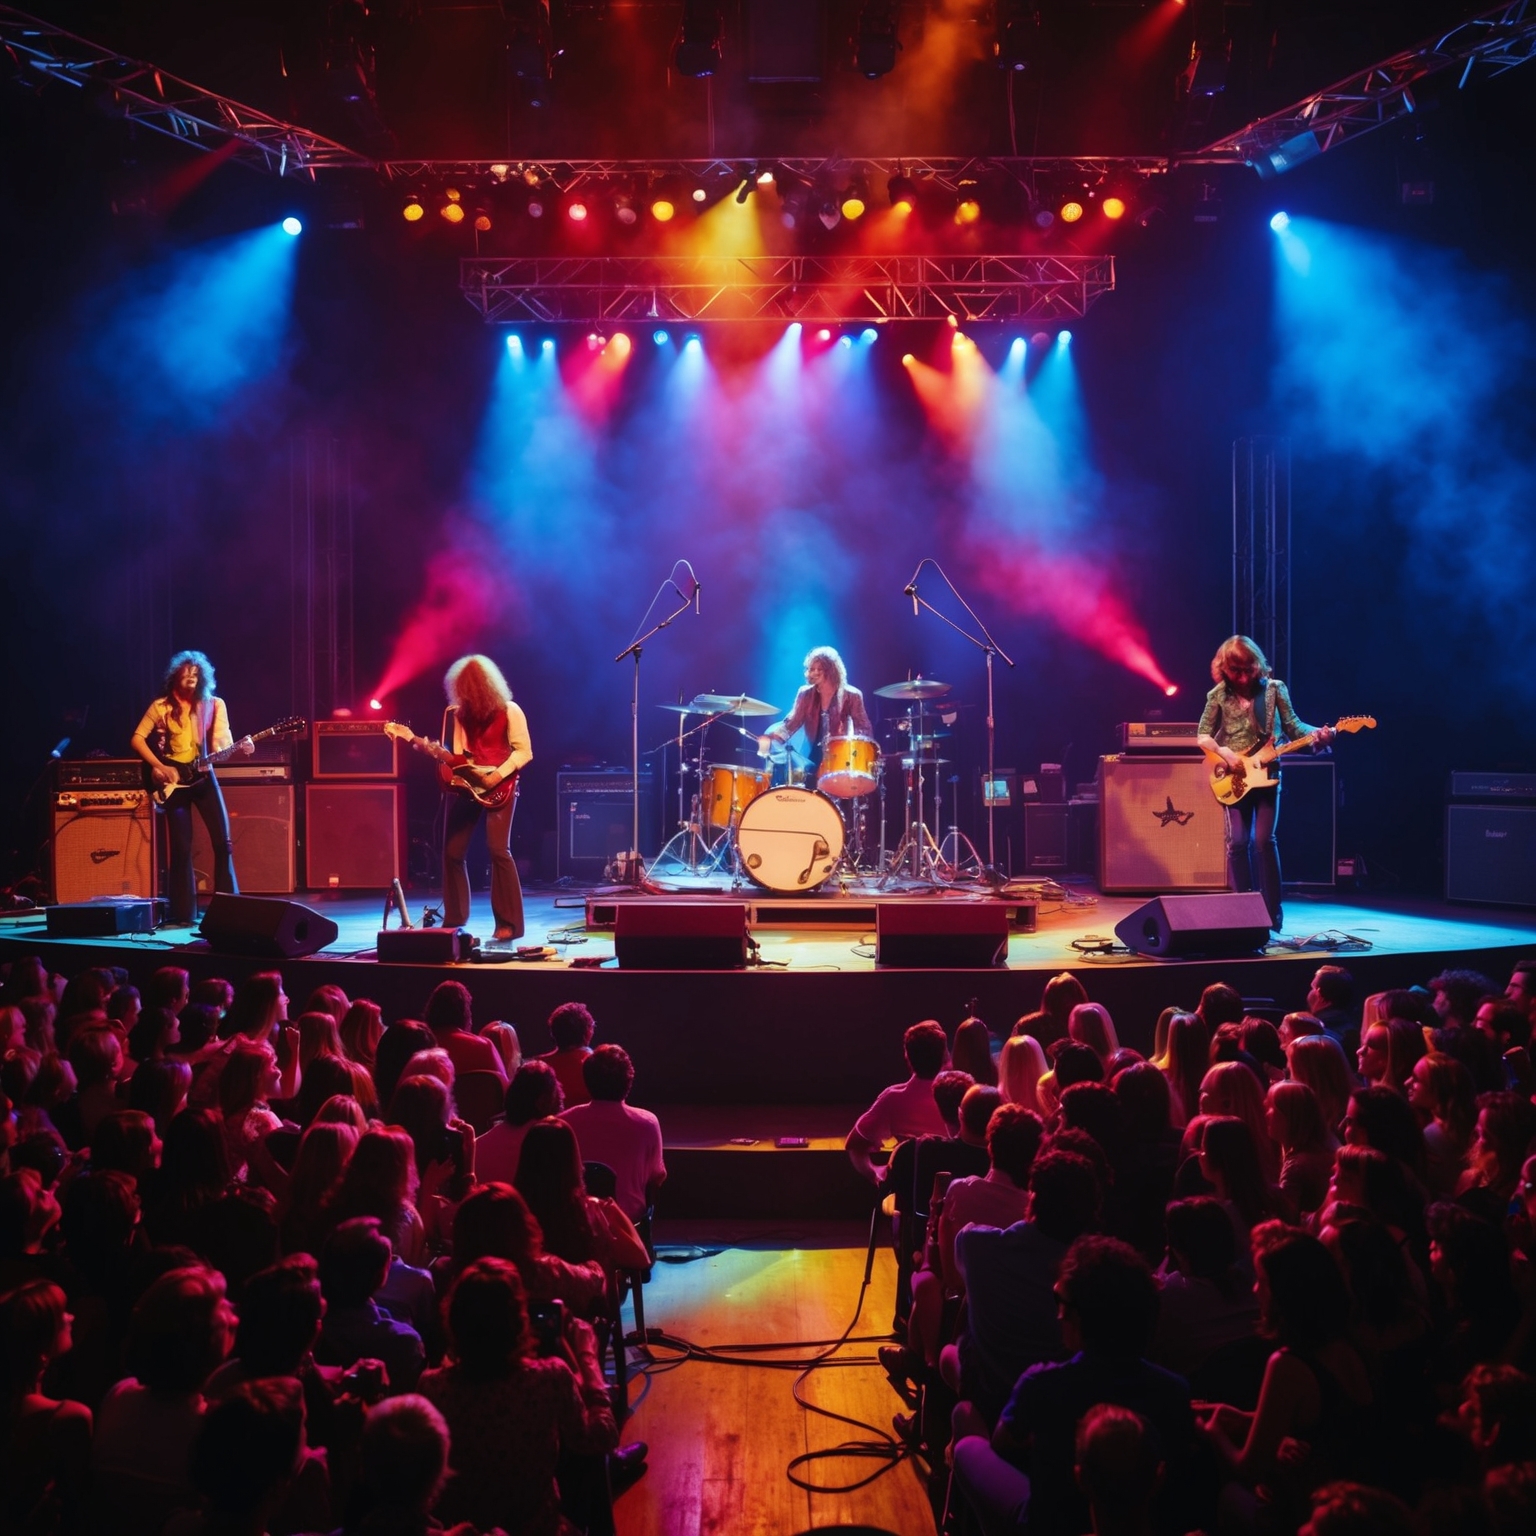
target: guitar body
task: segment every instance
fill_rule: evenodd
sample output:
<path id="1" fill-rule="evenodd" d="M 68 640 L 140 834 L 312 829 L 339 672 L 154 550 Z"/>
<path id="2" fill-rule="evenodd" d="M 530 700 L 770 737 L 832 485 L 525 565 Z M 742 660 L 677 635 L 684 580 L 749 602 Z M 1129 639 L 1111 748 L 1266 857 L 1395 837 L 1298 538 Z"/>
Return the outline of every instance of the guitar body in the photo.
<path id="1" fill-rule="evenodd" d="M 169 785 L 162 784 L 156 780 L 148 763 L 143 765 L 142 776 L 144 786 L 156 803 L 163 806 L 181 789 L 190 787 L 207 777 L 207 768 L 200 769 L 195 762 L 191 763 L 179 762 L 162 757 L 156 752 L 157 759 L 161 765 L 175 770 L 178 775 L 177 783 Z"/>
<path id="2" fill-rule="evenodd" d="M 237 741 L 227 748 L 201 756 L 189 763 L 166 759 L 160 751 L 160 743 L 153 741 L 147 744 L 159 763 L 176 771 L 179 780 L 175 784 L 163 785 L 156 781 L 149 764 L 145 763 L 142 772 L 145 787 L 157 805 L 165 806 L 178 791 L 193 786 L 209 776 L 211 768 L 233 754 L 245 743 L 253 744 L 266 738 L 298 734 L 307 729 L 307 720 L 292 717 Z"/>
<path id="3" fill-rule="evenodd" d="M 432 758 L 436 762 L 439 781 L 444 789 L 471 799 L 489 811 L 499 810 L 509 803 L 517 793 L 518 775 L 514 773 L 494 786 L 486 787 L 477 781 L 476 773 L 489 765 L 476 764 L 470 756 L 452 752 L 440 743 L 417 735 L 408 727 L 395 722 L 385 722 L 384 732 L 393 739 L 402 740 Z"/>
<path id="4" fill-rule="evenodd" d="M 1209 782 L 1211 790 L 1219 802 L 1225 806 L 1235 805 L 1251 790 L 1278 786 L 1280 781 L 1276 765 L 1279 758 L 1287 753 L 1312 745 L 1318 740 L 1318 732 L 1313 732 L 1296 740 L 1277 745 L 1266 741 L 1250 755 L 1242 757 L 1238 767 L 1229 766 L 1217 753 L 1207 752 L 1203 754 L 1211 771 Z M 1374 729 L 1377 723 L 1373 716 L 1342 717 L 1328 729 L 1336 733 L 1356 733 L 1365 729 Z"/>

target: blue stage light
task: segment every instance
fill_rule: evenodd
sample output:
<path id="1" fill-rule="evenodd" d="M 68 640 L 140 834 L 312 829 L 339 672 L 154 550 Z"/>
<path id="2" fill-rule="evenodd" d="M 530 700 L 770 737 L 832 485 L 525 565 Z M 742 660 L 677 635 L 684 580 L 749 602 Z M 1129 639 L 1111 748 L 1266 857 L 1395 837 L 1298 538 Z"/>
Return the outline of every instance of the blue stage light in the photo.
<path id="1" fill-rule="evenodd" d="M 296 217 L 291 215 L 284 218 L 281 225 L 284 232 L 290 236 L 297 237 L 302 231 L 302 222 Z"/>
<path id="2" fill-rule="evenodd" d="M 844 335 L 839 338 L 839 346 L 846 348 L 851 348 L 852 344 L 852 339 L 849 335 Z"/>
<path id="3" fill-rule="evenodd" d="M 1068 330 L 1062 330 L 1057 337 L 1057 344 L 1064 347 L 1069 345 L 1072 340 L 1072 333 Z"/>
<path id="4" fill-rule="evenodd" d="M 670 338 L 668 334 L 665 330 L 658 329 L 653 334 L 653 342 L 658 347 L 666 345 Z"/>
<path id="5" fill-rule="evenodd" d="M 1272 231 L 1279 233 L 1286 229 L 1290 222 L 1290 216 L 1283 210 L 1273 215 L 1269 222 Z"/>
<path id="6" fill-rule="evenodd" d="M 867 345 L 872 344 L 878 339 L 878 332 L 873 328 L 866 328 L 861 333 L 860 340 Z"/>
<path id="7" fill-rule="evenodd" d="M 506 339 L 506 345 L 509 352 L 516 355 L 521 355 L 523 349 L 523 345 L 520 336 L 515 333 L 510 333 Z"/>
<path id="8" fill-rule="evenodd" d="M 546 338 L 541 342 L 543 352 L 552 352 L 555 347 L 554 339 Z"/>

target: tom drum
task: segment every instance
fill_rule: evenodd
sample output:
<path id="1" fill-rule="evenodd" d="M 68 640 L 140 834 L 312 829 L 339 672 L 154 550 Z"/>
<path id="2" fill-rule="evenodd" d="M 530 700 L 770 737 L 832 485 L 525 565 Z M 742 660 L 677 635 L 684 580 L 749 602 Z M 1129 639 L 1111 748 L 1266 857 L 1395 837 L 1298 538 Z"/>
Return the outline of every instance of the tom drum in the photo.
<path id="1" fill-rule="evenodd" d="M 754 798 L 770 787 L 771 775 L 767 770 L 720 764 L 706 766 L 704 784 L 704 815 L 708 824 L 717 828 L 735 827 L 739 824 L 744 810 Z"/>
<path id="2" fill-rule="evenodd" d="M 877 788 L 876 768 L 879 756 L 879 745 L 874 739 L 852 734 L 830 738 L 816 782 L 818 791 L 836 798 L 856 798 L 873 792 Z"/>

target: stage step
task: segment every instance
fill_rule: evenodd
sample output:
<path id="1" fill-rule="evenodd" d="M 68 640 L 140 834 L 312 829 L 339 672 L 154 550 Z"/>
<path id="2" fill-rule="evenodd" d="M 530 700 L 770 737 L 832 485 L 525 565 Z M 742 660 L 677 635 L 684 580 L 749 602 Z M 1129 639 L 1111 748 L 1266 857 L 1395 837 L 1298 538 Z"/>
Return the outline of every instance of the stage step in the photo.
<path id="1" fill-rule="evenodd" d="M 843 1147 L 848 1131 L 866 1105 L 679 1105 L 653 1107 L 662 1126 L 668 1178 L 658 1205 L 658 1220 L 709 1218 L 781 1220 L 867 1219 L 875 1193 L 855 1171 Z M 787 1147 L 779 1144 L 785 1139 L 804 1138 L 806 1147 Z"/>

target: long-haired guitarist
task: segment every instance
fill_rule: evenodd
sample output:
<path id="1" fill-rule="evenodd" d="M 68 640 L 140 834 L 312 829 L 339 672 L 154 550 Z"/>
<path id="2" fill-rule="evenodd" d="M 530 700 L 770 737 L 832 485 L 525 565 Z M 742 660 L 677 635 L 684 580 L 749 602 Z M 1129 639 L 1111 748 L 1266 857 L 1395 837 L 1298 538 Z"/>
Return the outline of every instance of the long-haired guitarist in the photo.
<path id="1" fill-rule="evenodd" d="M 1319 746 L 1334 738 L 1332 729 L 1307 726 L 1296 715 L 1285 683 L 1271 676 L 1269 664 L 1258 644 L 1245 635 L 1232 635 L 1220 645 L 1210 665 L 1213 681 L 1199 725 L 1198 744 L 1231 768 L 1240 769 L 1244 759 L 1272 737 L 1291 740 L 1314 733 Z M 1276 837 L 1279 803 L 1279 786 L 1254 787 L 1235 803 L 1226 806 L 1228 885 L 1234 891 L 1260 890 L 1264 895 L 1275 931 L 1282 926 L 1281 871 Z"/>
<path id="2" fill-rule="evenodd" d="M 479 787 L 489 791 L 518 773 L 532 758 L 527 722 L 498 666 L 485 655 L 467 655 L 449 667 L 444 680 L 448 703 L 441 742 L 455 754 L 465 754 L 478 768 L 474 776 Z M 523 898 L 517 870 L 509 845 L 516 804 L 515 792 L 503 806 L 489 811 L 486 826 L 491 863 L 491 899 L 496 941 L 506 942 L 524 934 Z M 467 924 L 470 911 L 470 890 L 465 860 L 471 833 L 486 808 L 468 795 L 448 795 L 443 856 L 444 922 L 451 927 Z"/>
<path id="3" fill-rule="evenodd" d="M 134 752 L 143 759 L 155 786 L 181 786 L 165 803 L 169 848 L 169 922 L 175 926 L 195 923 L 197 902 L 193 852 L 192 810 L 195 806 L 207 829 L 213 857 L 215 890 L 238 894 L 225 803 L 216 776 L 211 770 L 188 781 L 186 770 L 207 753 L 253 749 L 248 739 L 237 746 L 231 732 L 225 702 L 215 694 L 216 681 L 212 664 L 203 652 L 185 649 L 170 658 L 161 696 L 152 701 L 130 740 Z"/>

